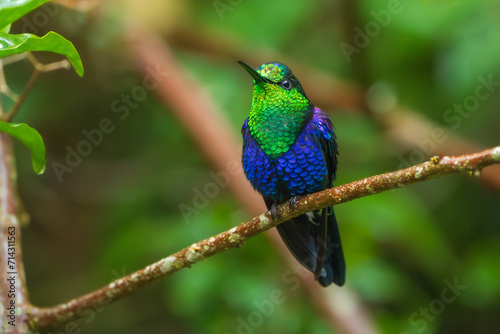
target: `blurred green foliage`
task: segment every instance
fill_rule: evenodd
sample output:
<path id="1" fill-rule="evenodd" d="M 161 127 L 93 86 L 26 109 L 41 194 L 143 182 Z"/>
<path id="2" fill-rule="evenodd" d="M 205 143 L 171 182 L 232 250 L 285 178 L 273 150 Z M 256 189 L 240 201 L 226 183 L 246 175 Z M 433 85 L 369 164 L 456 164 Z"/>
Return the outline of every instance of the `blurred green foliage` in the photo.
<path id="1" fill-rule="evenodd" d="M 270 49 L 313 69 L 354 81 L 359 80 L 355 62 L 348 63 L 339 46 L 341 42 L 354 43 L 347 37 L 354 27 L 347 25 L 340 1 L 242 1 L 231 7 L 220 16 L 212 1 L 193 0 L 180 2 L 154 1 L 138 5 L 131 1 L 107 1 L 85 13 L 65 8 L 43 7 L 38 11 L 50 18 L 45 25 L 37 25 L 36 12 L 13 26 L 11 31 L 41 34 L 54 29 L 76 44 L 87 72 L 82 80 L 67 70 L 44 75 L 15 119 L 26 121 L 39 130 L 46 143 L 48 170 L 41 178 L 32 174 L 26 150 L 17 148 L 20 194 L 31 220 L 23 235 L 23 249 L 31 301 L 36 305 L 49 306 L 83 294 L 198 241 L 229 228 L 249 218 L 231 194 L 225 189 L 187 224 L 178 210 L 179 203 L 192 203 L 195 189 L 202 189 L 210 180 L 210 167 L 182 125 L 151 91 L 122 121 L 112 110 L 111 103 L 142 83 L 123 44 L 123 33 L 131 17 L 167 35 L 175 29 L 194 28 L 201 32 L 217 34 L 257 49 Z M 500 204 L 498 192 L 458 174 L 344 204 L 336 208 L 347 262 L 347 285 L 358 293 L 381 333 L 493 333 L 498 327 L 496 318 L 500 310 Z M 219 254 L 78 321 L 82 333 L 237 333 L 240 318 L 245 320 L 258 309 L 255 304 L 269 299 L 273 290 L 282 290 L 285 300 L 252 331 L 256 333 L 329 333 L 330 329 L 301 288 L 295 290 L 282 277 L 290 269 L 262 234 L 248 241 L 244 247 Z M 500 81 L 499 52 L 500 43 L 499 6 L 495 1 L 400 1 L 403 8 L 359 53 L 371 84 L 382 80 L 394 90 L 398 102 L 429 118 L 444 129 L 451 129 L 442 114 L 474 92 L 479 76 Z M 334 121 L 341 151 L 337 185 L 398 168 L 403 151 L 367 116 L 338 110 L 328 110 Z M 251 94 L 248 76 L 234 61 L 219 60 L 173 45 L 174 51 L 186 70 L 212 94 L 237 133 L 249 111 Z M 485 146 L 499 145 L 499 92 L 495 91 L 454 132 L 460 137 Z M 74 149 L 85 138 L 82 132 L 98 128 L 102 118 L 110 118 L 114 127 L 60 183 L 50 164 L 55 161 L 64 163 L 69 147 Z M 448 282 L 455 280 L 468 287 L 432 319 L 423 321 L 419 309 L 435 306 Z M 388 1 L 357 1 L 357 14 L 361 30 L 378 12 L 387 8 Z M 32 70 L 27 62 L 9 65 L 5 71 L 13 89 L 20 91 Z M 55 56 L 37 52 L 36 56 L 44 62 L 56 60 Z M 300 79 L 308 73 L 295 73 Z"/>

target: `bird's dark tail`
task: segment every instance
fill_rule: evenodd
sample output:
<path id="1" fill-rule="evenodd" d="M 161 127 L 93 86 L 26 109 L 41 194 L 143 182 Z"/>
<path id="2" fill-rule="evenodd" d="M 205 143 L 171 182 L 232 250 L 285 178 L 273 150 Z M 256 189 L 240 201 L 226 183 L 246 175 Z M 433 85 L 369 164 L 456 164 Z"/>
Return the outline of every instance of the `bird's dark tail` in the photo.
<path id="1" fill-rule="evenodd" d="M 301 264 L 310 271 L 315 274 L 315 278 L 322 286 L 326 287 L 332 283 L 332 282 L 341 287 L 345 282 L 345 263 L 339 231 L 332 206 L 324 209 L 302 215 L 292 219 L 277 226 L 279 234 L 290 251 Z"/>

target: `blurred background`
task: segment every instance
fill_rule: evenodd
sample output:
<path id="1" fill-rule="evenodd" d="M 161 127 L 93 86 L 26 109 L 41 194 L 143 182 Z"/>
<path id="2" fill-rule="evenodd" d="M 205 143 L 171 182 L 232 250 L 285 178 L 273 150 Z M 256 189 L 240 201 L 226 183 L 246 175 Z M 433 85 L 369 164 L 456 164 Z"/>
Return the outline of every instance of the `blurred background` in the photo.
<path id="1" fill-rule="evenodd" d="M 13 122 L 25 122 L 39 131 L 46 142 L 48 169 L 42 177 L 33 174 L 28 150 L 16 142 L 20 196 L 31 219 L 23 231 L 23 248 L 30 298 L 36 306 L 50 306 L 84 294 L 200 240 L 233 227 L 255 215 L 225 184 L 212 193 L 205 186 L 214 183 L 214 173 L 225 172 L 215 161 L 219 158 L 199 145 L 196 128 L 199 122 L 176 98 L 182 93 L 161 95 L 146 77 L 175 86 L 178 81 L 188 99 L 198 102 L 200 115 L 210 115 L 212 133 L 227 134 L 228 146 L 241 151 L 240 130 L 251 104 L 251 78 L 235 61 L 241 58 L 255 68 L 263 62 L 280 61 L 290 66 L 314 104 L 327 111 L 334 121 L 341 154 L 336 185 L 423 162 L 433 155 L 470 153 L 500 144 L 500 3 L 493 1 L 291 1 L 237 0 L 133 1 L 61 1 L 48 3 L 13 25 L 12 33 L 27 32 L 42 35 L 53 29 L 74 43 L 86 69 L 83 78 L 64 70 L 43 74 Z M 493 167 L 484 171 L 481 179 L 453 175 L 336 206 L 347 265 L 347 284 L 343 289 L 333 286 L 319 291 L 342 312 L 348 312 L 356 303 L 365 313 L 348 321 L 369 321 L 364 327 L 379 333 L 497 333 L 500 308 L 500 171 Z M 345 324 L 334 323 L 297 280 L 298 275 L 264 233 L 237 249 L 226 251 L 158 282 L 110 306 L 85 315 L 77 324 L 83 333 L 347 333 Z M 22 61 L 9 65 L 5 71 L 11 87 L 20 93 L 33 70 L 29 62 Z M 159 47 L 171 57 L 146 66 L 141 57 L 154 56 Z M 276 289 L 283 294 L 270 310 L 262 311 L 259 305 L 268 302 Z M 55 54 L 35 53 L 44 64 L 62 59 Z M 94 144 L 85 146 L 86 134 L 94 133 Z"/>

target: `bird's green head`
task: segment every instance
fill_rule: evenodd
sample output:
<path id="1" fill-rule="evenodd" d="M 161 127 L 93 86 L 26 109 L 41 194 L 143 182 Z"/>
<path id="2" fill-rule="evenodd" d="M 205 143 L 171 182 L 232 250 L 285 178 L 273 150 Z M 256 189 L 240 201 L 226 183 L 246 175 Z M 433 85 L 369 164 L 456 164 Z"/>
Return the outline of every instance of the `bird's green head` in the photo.
<path id="1" fill-rule="evenodd" d="M 308 99 L 300 83 L 286 65 L 274 62 L 263 64 L 255 70 L 243 62 L 237 61 L 241 66 L 247 70 L 254 80 L 252 105 L 248 121 L 248 126 L 251 134 L 266 154 L 276 157 L 286 152 L 295 141 L 298 135 L 312 115 L 312 111 L 314 107 Z"/>

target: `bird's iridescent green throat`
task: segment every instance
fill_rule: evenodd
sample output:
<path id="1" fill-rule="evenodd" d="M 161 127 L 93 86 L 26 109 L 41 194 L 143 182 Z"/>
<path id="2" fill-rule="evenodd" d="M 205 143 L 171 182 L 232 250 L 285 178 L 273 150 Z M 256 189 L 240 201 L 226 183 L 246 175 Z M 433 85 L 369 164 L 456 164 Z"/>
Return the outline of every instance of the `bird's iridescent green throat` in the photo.
<path id="1" fill-rule="evenodd" d="M 299 82 L 285 64 L 275 63 L 267 63 L 254 70 L 243 62 L 239 62 L 254 78 L 252 105 L 248 120 L 248 127 L 252 136 L 266 154 L 274 158 L 288 151 L 305 125 L 312 116 L 313 106 L 307 98 Z"/>

